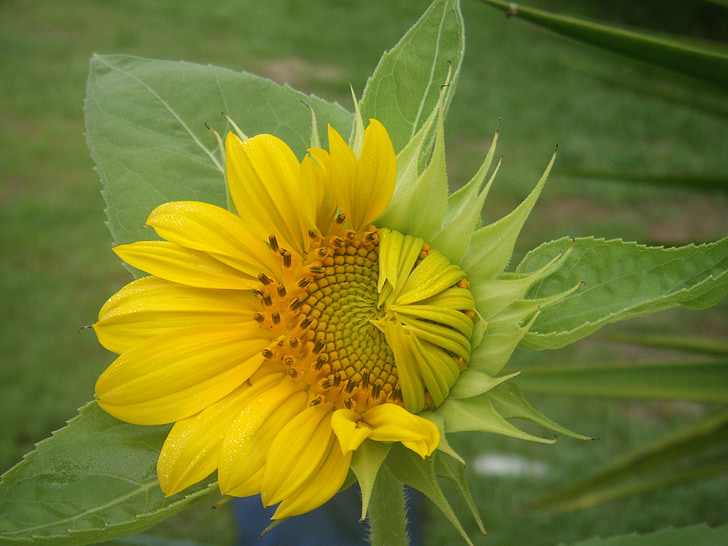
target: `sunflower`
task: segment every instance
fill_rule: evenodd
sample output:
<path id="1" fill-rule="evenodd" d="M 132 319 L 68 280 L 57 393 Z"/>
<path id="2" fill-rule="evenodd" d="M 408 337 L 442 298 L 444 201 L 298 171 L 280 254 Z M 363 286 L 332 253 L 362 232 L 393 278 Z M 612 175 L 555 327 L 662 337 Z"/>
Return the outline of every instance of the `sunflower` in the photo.
<path id="1" fill-rule="evenodd" d="M 501 274 L 512 252 L 512 242 L 546 179 L 515 212 L 496 224 L 480 227 L 480 210 L 489 186 L 484 183 L 493 153 L 472 181 L 442 204 L 426 188 L 446 188 L 441 108 L 397 158 L 385 126 L 375 120 L 358 126 L 356 153 L 332 127 L 328 133 L 329 150 L 311 148 L 301 162 L 282 140 L 266 133 L 249 139 L 231 132 L 225 139 L 226 177 L 234 212 L 203 202 L 170 202 L 157 207 L 146 220 L 162 240 L 137 242 L 113 249 L 127 264 L 150 274 L 127 285 L 105 303 L 94 327 L 102 346 L 120 355 L 100 377 L 96 386 L 97 403 L 107 412 L 123 421 L 144 425 L 174 423 L 161 450 L 157 469 L 160 486 L 166 495 L 174 495 L 216 471 L 221 492 L 232 497 L 260 494 L 265 505 L 278 505 L 274 519 L 310 512 L 330 499 L 345 483 L 356 451 L 372 443 L 401 444 L 424 459 L 445 446 L 444 432 L 464 429 L 457 413 L 474 397 L 482 396 L 506 378 L 496 376 L 540 309 L 552 301 L 522 299 L 529 287 L 559 266 L 561 259 L 530 275 Z M 428 131 L 437 133 L 431 158 L 421 173 L 418 168 Z"/>

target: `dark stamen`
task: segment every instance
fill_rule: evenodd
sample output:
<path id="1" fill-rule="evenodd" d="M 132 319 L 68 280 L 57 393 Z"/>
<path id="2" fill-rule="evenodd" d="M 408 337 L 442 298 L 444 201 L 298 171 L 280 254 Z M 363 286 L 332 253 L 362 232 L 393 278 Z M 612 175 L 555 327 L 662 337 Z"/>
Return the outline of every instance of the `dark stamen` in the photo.
<path id="1" fill-rule="evenodd" d="M 255 321 L 261 323 L 265 321 L 265 316 L 260 313 L 256 312 L 255 314 L 254 312 L 253 318 Z"/>
<path id="2" fill-rule="evenodd" d="M 277 290 L 279 297 L 283 297 L 287 294 L 286 289 L 284 285 L 278 285 Z"/>
<path id="3" fill-rule="evenodd" d="M 270 293 L 263 293 L 262 300 L 263 304 L 267 306 L 273 305 L 272 304 L 272 299 Z"/>
<path id="4" fill-rule="evenodd" d="M 279 324 L 281 319 L 280 315 L 278 311 L 274 311 L 271 315 L 272 320 L 274 324 Z"/>
<path id="5" fill-rule="evenodd" d="M 259 281 L 265 285 L 267 285 L 273 282 L 268 276 L 263 273 L 262 273 L 257 276 Z"/>
<path id="6" fill-rule="evenodd" d="M 314 343 L 313 352 L 314 354 L 318 353 L 323 349 L 325 345 L 324 341 L 319 339 Z"/>
<path id="7" fill-rule="evenodd" d="M 262 356 L 267 359 L 271 359 L 273 357 L 273 353 L 272 351 L 268 349 L 264 349 L 262 352 Z"/>
<path id="8" fill-rule="evenodd" d="M 290 253 L 290 252 L 285 249 L 281 249 L 279 252 L 280 254 L 283 258 L 283 266 L 287 268 L 291 266 L 292 262 L 292 257 Z"/>
<path id="9" fill-rule="evenodd" d="M 276 238 L 275 235 L 271 235 L 270 234 L 269 239 L 270 246 L 273 252 L 277 252 L 279 249 L 278 243 Z"/>

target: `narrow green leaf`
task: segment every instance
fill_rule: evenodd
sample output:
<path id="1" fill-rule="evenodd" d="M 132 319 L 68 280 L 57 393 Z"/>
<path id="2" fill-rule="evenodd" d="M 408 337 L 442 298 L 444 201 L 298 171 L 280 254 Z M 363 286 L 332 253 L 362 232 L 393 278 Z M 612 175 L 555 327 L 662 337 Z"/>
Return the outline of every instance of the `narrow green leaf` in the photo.
<path id="1" fill-rule="evenodd" d="M 653 347 L 666 348 L 698 353 L 724 356 L 728 356 L 728 342 L 722 340 L 711 338 L 700 338 L 692 336 L 660 335 L 613 333 L 599 336 L 600 338 L 622 343 L 632 344 Z"/>
<path id="2" fill-rule="evenodd" d="M 728 543 L 728 525 L 712 528 L 704 524 L 698 524 L 677 529 L 673 528 L 662 529 L 651 533 L 640 535 L 635 533 L 607 538 L 594 538 L 576 543 L 572 543 L 570 546 L 697 546 L 714 546 Z"/>
<path id="3" fill-rule="evenodd" d="M 694 40 L 676 36 L 663 37 L 612 26 L 597 23 L 583 19 L 555 14 L 500 0 L 481 0 L 486 3 L 504 10 L 510 16 L 518 17 L 567 37 L 626 56 L 697 78 L 703 81 L 724 87 L 728 86 L 728 50 L 716 44 L 699 44 Z"/>
<path id="4" fill-rule="evenodd" d="M 699 191 L 728 190 L 728 176 L 724 175 L 696 174 L 658 174 L 629 172 L 591 171 L 574 169 L 561 171 L 558 175 L 574 178 L 601 181 L 622 183 L 626 182 L 646 184 L 662 187 L 677 187 Z"/>
<path id="5" fill-rule="evenodd" d="M 728 402 L 728 360 L 700 362 L 668 362 L 573 366 L 544 366 L 524 368 L 516 383 L 525 392 L 573 395 L 577 396 L 642 399 L 683 400 L 703 402 Z"/>
<path id="6" fill-rule="evenodd" d="M 450 86 L 453 90 L 457 82 L 464 51 L 464 27 L 458 0 L 435 0 L 419 20 L 415 23 L 394 48 L 385 53 L 367 84 L 361 102 L 361 110 L 364 118 L 374 118 L 382 122 L 389 131 L 396 153 L 400 152 L 423 125 L 437 105 L 441 86 L 446 83 L 451 68 Z M 445 112 L 454 93 L 450 90 L 445 97 Z"/>
<path id="7" fill-rule="evenodd" d="M 224 164 L 217 140 L 204 123 L 224 135 L 228 126 L 221 113 L 227 114 L 246 134 L 270 133 L 280 137 L 301 157 L 311 141 L 311 114 L 304 102 L 315 111 L 320 134 L 326 134 L 326 127 L 330 122 L 341 134 L 349 134 L 354 116 L 339 106 L 250 74 L 236 72 L 218 67 L 179 62 L 152 60 L 122 55 L 95 56 L 91 59 L 85 110 L 88 144 L 104 187 L 109 227 L 116 245 L 154 237 L 151 230 L 144 230 L 145 220 L 153 208 L 161 203 L 178 200 L 196 200 L 226 206 L 226 190 L 223 172 Z"/>
<path id="8" fill-rule="evenodd" d="M 216 482 L 209 479 L 187 489 L 182 493 L 166 498 L 159 487 L 156 474 L 157 457 L 170 426 L 144 427 L 123 423 L 108 415 L 93 402 L 80 409 L 79 414 L 64 427 L 42 442 L 17 465 L 4 474 L 0 482 L 0 541 L 5 544 L 25 543 L 40 544 L 90 544 L 142 531 L 217 490 Z"/>
<path id="9" fill-rule="evenodd" d="M 538 298 L 560 293 L 583 281 L 585 285 L 559 302 L 542 310 L 528 333 L 524 336 L 520 346 L 524 348 L 553 349 L 572 343 L 590 334 L 606 324 L 681 306 L 698 309 L 710 307 L 722 299 L 728 291 L 728 237 L 714 243 L 673 248 L 652 247 L 615 240 L 588 238 L 574 240 L 565 238 L 542 245 L 528 254 L 517 268 L 518 273 L 534 272 L 574 244 L 573 250 L 559 270 L 533 286 L 527 296 Z"/>
<path id="10" fill-rule="evenodd" d="M 616 498 L 617 491 L 621 496 L 638 492 L 627 487 L 621 488 L 615 485 L 628 479 L 659 471 L 660 467 L 667 468 L 663 473 L 668 475 L 649 480 L 643 478 L 638 486 L 640 492 L 647 490 L 647 483 L 653 488 L 667 484 L 665 479 L 672 479 L 676 475 L 675 466 L 678 461 L 700 457 L 716 448 L 722 448 L 728 439 L 728 410 L 724 410 L 692 423 L 651 444 L 625 456 L 595 473 L 573 483 L 562 489 L 548 494 L 529 503 L 528 507 L 552 507 L 556 510 L 566 510 L 592 505 L 608 498 Z M 699 459 L 698 466 L 704 466 L 704 459 Z M 680 478 L 691 477 L 688 473 Z"/>

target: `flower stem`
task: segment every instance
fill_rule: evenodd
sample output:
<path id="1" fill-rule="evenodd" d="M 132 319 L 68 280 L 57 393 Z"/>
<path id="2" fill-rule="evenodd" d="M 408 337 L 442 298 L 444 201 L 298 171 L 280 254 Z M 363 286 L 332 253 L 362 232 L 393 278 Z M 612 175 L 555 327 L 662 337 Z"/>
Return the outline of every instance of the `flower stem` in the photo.
<path id="1" fill-rule="evenodd" d="M 373 488 L 368 513 L 370 529 L 370 541 L 372 545 L 407 546 L 408 542 L 407 535 L 407 527 L 403 484 L 397 480 L 389 469 L 384 464 L 379 470 Z"/>

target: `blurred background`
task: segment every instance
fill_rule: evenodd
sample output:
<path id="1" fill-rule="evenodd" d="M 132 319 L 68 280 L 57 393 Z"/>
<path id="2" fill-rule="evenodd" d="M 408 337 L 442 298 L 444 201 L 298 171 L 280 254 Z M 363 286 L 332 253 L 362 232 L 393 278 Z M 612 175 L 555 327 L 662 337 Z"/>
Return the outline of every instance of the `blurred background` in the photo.
<path id="1" fill-rule="evenodd" d="M 83 101 L 90 54 L 120 53 L 211 64 L 252 72 L 350 107 L 349 83 L 360 95 L 383 50 L 392 47 L 429 5 L 427 0 L 222 1 L 208 4 L 192 0 L 0 1 L 0 472 L 9 468 L 92 397 L 95 379 L 113 359 L 82 326 L 93 323 L 103 302 L 131 278 L 111 251 L 100 187 L 84 139 Z M 494 220 L 511 210 L 534 185 L 558 143 L 559 157 L 547 187 L 519 242 L 516 259 L 541 242 L 564 236 L 618 237 L 650 244 L 671 245 L 717 240 L 728 235 L 728 192 L 703 188 L 728 173 L 728 121 L 726 97 L 688 82 L 679 98 L 668 98 L 665 74 L 559 38 L 474 0 L 462 0 L 467 35 L 465 63 L 446 125 L 450 178 L 454 187 L 468 180 L 483 158 L 499 119 L 503 118 L 498 152 L 505 160 L 486 206 L 486 217 Z M 553 396 L 533 396 L 533 406 L 570 429 L 601 438 L 597 443 L 563 438 L 550 447 L 489 435 L 459 435 L 452 444 L 470 461 L 471 488 L 489 533 L 488 544 L 549 544 L 706 521 L 712 525 L 728 522 L 728 479 L 725 475 L 605 504 L 579 512 L 555 515 L 518 509 L 523 503 L 660 436 L 668 430 L 710 410 L 696 403 L 593 400 Z M 528 5 L 610 22 L 728 42 L 728 12 L 711 2 L 531 0 Z M 561 351 L 546 353 L 516 352 L 512 370 L 542 362 L 623 362 L 672 358 L 672 353 L 587 339 Z M 674 311 L 608 328 L 608 332 L 679 333 L 728 338 L 728 305 L 724 302 L 706 312 Z M 205 501 L 149 531 L 160 536 L 216 544 L 233 544 L 236 532 L 227 507 L 212 512 Z M 433 506 L 428 506 L 427 544 L 450 544 L 457 534 Z M 455 507 L 475 539 L 478 532 L 457 500 Z M 664 181 L 676 177 L 686 185 L 665 185 Z"/>

